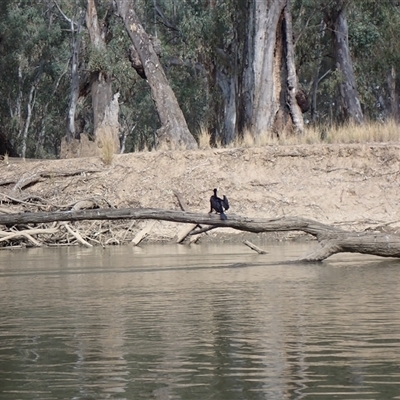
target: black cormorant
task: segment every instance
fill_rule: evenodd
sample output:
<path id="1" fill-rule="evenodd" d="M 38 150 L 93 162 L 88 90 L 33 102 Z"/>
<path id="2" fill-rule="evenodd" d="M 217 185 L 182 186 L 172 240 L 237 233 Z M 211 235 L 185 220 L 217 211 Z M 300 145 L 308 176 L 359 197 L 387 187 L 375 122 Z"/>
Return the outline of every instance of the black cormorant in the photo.
<path id="1" fill-rule="evenodd" d="M 209 213 L 211 213 L 214 211 L 219 214 L 220 214 L 221 220 L 226 220 L 227 216 L 225 215 L 224 210 L 228 210 L 229 208 L 229 203 L 227 198 L 224 194 L 223 199 L 222 199 L 217 196 L 217 189 L 214 189 L 214 194 L 210 199 L 210 204 L 211 208 Z"/>

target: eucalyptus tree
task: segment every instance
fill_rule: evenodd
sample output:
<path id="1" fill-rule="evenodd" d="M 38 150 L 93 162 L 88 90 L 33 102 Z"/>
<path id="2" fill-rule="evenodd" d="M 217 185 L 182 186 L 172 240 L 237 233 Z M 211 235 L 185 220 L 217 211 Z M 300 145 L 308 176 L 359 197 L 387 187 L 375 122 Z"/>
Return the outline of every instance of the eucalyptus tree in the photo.
<path id="1" fill-rule="evenodd" d="M 310 94 L 311 106 L 311 120 L 320 124 L 341 123 L 348 120 L 362 123 L 364 115 L 371 119 L 383 118 L 398 115 L 398 96 L 396 72 L 400 59 L 400 43 L 395 39 L 400 21 L 400 10 L 396 2 L 386 1 L 379 2 L 362 0 L 340 1 L 295 0 L 293 6 L 295 47 L 297 68 L 300 82 Z"/>
<path id="2" fill-rule="evenodd" d="M 124 23 L 127 32 L 132 42 L 133 46 L 131 49 L 133 53 L 131 57 L 135 67 L 142 77 L 147 80 L 151 88 L 153 98 L 155 102 L 162 126 L 157 131 L 158 140 L 164 143 L 170 148 L 197 148 L 197 144 L 188 127 L 175 95 L 168 81 L 152 42 L 149 36 L 144 29 L 135 11 L 133 2 L 124 0 L 117 0 L 118 12 Z"/>
<path id="3" fill-rule="evenodd" d="M 242 133 L 244 129 L 249 129 L 255 137 L 265 134 L 275 134 L 279 136 L 282 132 L 303 134 L 304 129 L 302 111 L 298 101 L 300 92 L 295 63 L 295 56 L 293 42 L 291 0 L 270 0 L 261 2 L 254 0 L 243 0 L 231 3 L 231 34 L 223 49 L 216 52 L 219 56 L 216 69 L 223 69 L 225 74 L 216 74 L 221 88 L 227 87 L 229 81 L 229 90 L 223 90 L 227 104 L 225 108 L 227 116 L 226 120 L 231 122 L 236 134 Z M 236 136 L 227 129 L 228 142 Z"/>
<path id="4" fill-rule="evenodd" d="M 120 148 L 119 137 L 119 124 L 118 120 L 119 112 L 119 93 L 113 93 L 112 82 L 113 77 L 111 72 L 100 63 L 107 51 L 107 44 L 111 38 L 109 34 L 110 30 L 109 25 L 113 11 L 113 6 L 112 2 L 104 2 L 103 16 L 100 18 L 98 14 L 98 3 L 94 0 L 87 0 L 86 17 L 86 24 L 89 34 L 91 44 L 92 60 L 96 60 L 100 61 L 96 70 L 92 71 L 90 83 L 91 95 L 92 99 L 94 134 L 95 140 L 101 146 L 106 144 L 101 142 L 109 142 L 113 143 L 114 151 L 118 153 Z"/>
<path id="5" fill-rule="evenodd" d="M 65 49 L 64 34 L 60 25 L 53 17 L 52 1 L 39 1 L 3 2 L 1 12 L 0 32 L 2 48 L 1 47 L 0 90 L 2 94 L 0 102 L 0 120 L 8 135 L 23 157 L 39 153 L 46 142 L 51 146 L 59 124 L 59 111 L 54 99 L 63 83 L 62 78 L 65 73 L 66 64 L 63 58 Z M 46 131 L 50 119 L 54 123 L 53 128 Z"/>
<path id="6" fill-rule="evenodd" d="M 324 9 L 325 22 L 332 35 L 334 47 L 334 58 L 337 70 L 340 75 L 339 89 L 340 91 L 340 101 L 339 105 L 346 120 L 350 120 L 357 123 L 362 123 L 364 118 L 358 93 L 352 58 L 350 52 L 348 36 L 348 26 L 346 9 L 350 0 L 335 0 L 328 3 Z"/>
<path id="7" fill-rule="evenodd" d="M 349 4 L 347 12 L 349 25 L 349 40 L 355 67 L 357 84 L 363 106 L 364 113 L 371 119 L 384 119 L 388 118 L 399 119 L 399 101 L 398 97 L 399 73 L 398 66 L 400 62 L 400 42 L 396 40 L 400 23 L 400 6 L 398 2 L 388 1 L 377 2 L 357 0 Z"/>
<path id="8" fill-rule="evenodd" d="M 70 7 L 64 7 L 67 8 L 72 8 L 70 17 L 66 14 L 69 10 L 64 12 L 62 7 L 54 0 L 54 3 L 62 17 L 67 21 L 70 26 L 71 42 L 71 57 L 70 61 L 71 69 L 71 74 L 70 97 L 69 101 L 66 131 L 66 139 L 68 143 L 73 139 L 79 139 L 80 136 L 76 129 L 76 112 L 79 96 L 80 76 L 81 72 L 79 68 L 80 60 L 80 52 L 82 40 L 82 33 L 85 16 L 85 10 L 78 0 L 75 4 L 69 4 Z"/>
<path id="9" fill-rule="evenodd" d="M 70 65 L 67 77 L 70 83 L 68 93 L 69 102 L 68 109 L 63 111 L 67 116 L 66 135 L 61 141 L 61 157 L 67 157 L 97 154 L 106 141 L 112 147 L 114 152 L 119 152 L 121 134 L 124 149 L 133 150 L 131 145 L 126 146 L 128 133 L 136 122 L 127 121 L 132 115 L 131 111 L 134 107 L 137 80 L 132 72 L 126 54 L 127 41 L 111 1 L 107 0 L 101 1 L 76 0 L 72 2 L 65 0 L 54 0 L 58 10 L 58 16 L 64 23 L 65 29 L 69 34 L 69 55 Z M 89 139 L 83 141 L 82 134 Z"/>
<path id="10" fill-rule="evenodd" d="M 302 112 L 296 98 L 299 98 L 299 88 L 294 56 L 291 4 L 291 0 L 271 0 L 263 2 L 253 1 L 250 9 L 254 19 L 254 27 L 248 30 L 248 40 L 253 46 L 249 46 L 249 67 L 253 72 L 250 86 L 245 89 L 254 91 L 252 97 L 253 107 L 250 125 L 254 134 L 259 135 L 274 130 L 278 135 L 284 130 L 294 131 L 301 134 L 304 130 Z"/>
<path id="11" fill-rule="evenodd" d="M 207 99 L 207 111 L 203 115 L 208 118 L 205 123 L 211 131 L 215 141 L 220 141 L 225 144 L 230 143 L 247 128 L 256 136 L 273 131 L 278 134 L 284 130 L 291 132 L 304 132 L 302 113 L 297 101 L 299 87 L 297 82 L 291 26 L 291 0 L 270 0 L 261 2 L 254 0 L 233 0 L 200 2 L 196 1 L 185 1 L 178 6 L 175 0 L 157 0 L 157 9 L 162 9 L 158 14 L 162 30 L 170 32 L 178 46 L 178 55 L 182 64 L 191 65 L 195 69 L 201 64 L 203 80 L 207 83 L 207 90 L 203 92 Z"/>
<path id="12" fill-rule="evenodd" d="M 117 151 L 119 145 L 118 132 L 122 135 L 123 147 L 128 151 L 154 146 L 158 135 L 183 133 L 182 137 L 168 138 L 189 147 L 196 147 L 192 136 L 201 125 L 212 131 L 213 140 L 228 144 L 247 129 L 257 137 L 265 132 L 279 135 L 283 132 L 303 133 L 303 113 L 307 108 L 304 92 L 308 92 L 311 103 L 311 120 L 322 123 L 342 122 L 348 119 L 361 123 L 364 117 L 382 119 L 391 116 L 398 119 L 398 96 L 400 52 L 400 42 L 395 40 L 400 22 L 400 8 L 394 1 L 337 0 L 207 0 L 154 0 L 118 1 L 119 10 L 129 6 L 135 18 L 130 21 L 142 29 L 131 30 L 132 23 L 122 24 L 111 0 L 52 0 L 14 1 L 2 0 L 0 15 L 0 118 L 2 130 L 23 156 L 54 156 L 58 154 L 62 135 L 75 139 L 85 132 L 94 132 L 92 139 L 96 140 L 99 129 L 110 128 Z M 176 110 L 180 108 L 183 130 L 173 128 L 174 120 L 168 110 L 172 99 Z M 168 82 L 168 92 L 161 88 L 160 82 Z M 136 50 L 136 56 L 131 52 L 128 59 L 128 48 Z"/>

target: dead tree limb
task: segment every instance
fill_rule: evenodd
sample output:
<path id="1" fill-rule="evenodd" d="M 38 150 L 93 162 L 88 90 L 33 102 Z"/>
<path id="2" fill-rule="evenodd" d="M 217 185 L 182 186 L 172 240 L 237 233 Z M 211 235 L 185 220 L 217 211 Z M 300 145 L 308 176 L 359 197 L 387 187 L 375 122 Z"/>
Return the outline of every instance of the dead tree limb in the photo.
<path id="1" fill-rule="evenodd" d="M 14 193 L 23 189 L 26 187 L 43 180 L 46 178 L 61 177 L 80 175 L 86 173 L 94 173 L 102 171 L 100 170 L 85 170 L 81 170 L 71 171 L 70 172 L 66 171 L 44 171 L 33 173 L 26 174 L 18 180 L 9 180 L 0 182 L 0 186 L 6 184 L 15 183 L 14 187 L 12 188 L 11 192 Z"/>
<path id="2" fill-rule="evenodd" d="M 170 210 L 143 208 L 127 209 L 92 209 L 88 210 L 6 214 L 0 215 L 0 225 L 9 225 L 33 223 L 45 223 L 59 221 L 106 220 L 133 219 L 149 219 L 185 223 L 211 225 L 217 227 L 228 227 L 252 233 L 273 232 L 302 231 L 315 237 L 319 242 L 317 247 L 300 259 L 302 261 L 321 261 L 336 253 L 346 252 L 368 254 L 386 257 L 393 257 L 400 258 L 400 235 L 375 232 L 350 232 L 309 219 L 298 217 L 283 217 L 270 219 L 258 218 L 252 218 L 230 215 L 228 220 L 221 220 L 218 215 Z"/>
<path id="3" fill-rule="evenodd" d="M 267 254 L 269 253 L 261 249 L 249 241 L 248 240 L 244 240 L 243 243 L 250 248 L 255 251 L 259 254 Z"/>
<path id="4" fill-rule="evenodd" d="M 135 246 L 139 245 L 140 242 L 146 237 L 147 237 L 150 232 L 154 226 L 155 225 L 155 221 L 151 222 L 153 223 L 150 223 L 144 228 L 139 232 L 137 234 L 132 240 L 132 244 Z"/>
<path id="5" fill-rule="evenodd" d="M 40 247 L 42 244 L 33 238 L 34 235 L 50 235 L 54 234 L 58 232 L 57 228 L 45 228 L 41 229 L 26 229 L 26 230 L 6 232 L 0 231 L 0 242 L 7 241 L 11 241 L 17 239 L 24 238 L 31 242 L 35 246 Z"/>
<path id="6" fill-rule="evenodd" d="M 92 245 L 85 240 L 83 238 L 79 232 L 78 231 L 74 231 L 68 224 L 67 222 L 63 222 L 62 224 L 66 229 L 77 241 L 86 247 L 93 247 Z"/>

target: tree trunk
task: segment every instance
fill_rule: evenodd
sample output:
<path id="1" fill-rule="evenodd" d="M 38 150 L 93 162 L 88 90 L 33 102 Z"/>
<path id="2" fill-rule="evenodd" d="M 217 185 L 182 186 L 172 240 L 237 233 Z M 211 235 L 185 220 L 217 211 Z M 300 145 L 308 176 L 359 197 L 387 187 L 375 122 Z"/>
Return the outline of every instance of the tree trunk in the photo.
<path id="1" fill-rule="evenodd" d="M 99 148 L 106 146 L 113 149 L 113 153 L 119 153 L 120 146 L 119 139 L 119 132 L 118 115 L 119 111 L 118 102 L 118 94 L 113 96 L 112 89 L 112 77 L 107 71 L 101 70 L 94 73 L 95 77 L 92 81 L 91 88 L 94 122 L 94 130 L 95 140 Z M 106 51 L 106 44 L 105 40 L 107 27 L 101 26 L 98 18 L 96 4 L 95 0 L 88 0 L 87 5 L 86 21 L 92 46 L 100 53 Z"/>
<path id="2" fill-rule="evenodd" d="M 218 67 L 216 75 L 216 79 L 221 90 L 224 98 L 224 107 L 223 111 L 224 119 L 224 126 L 222 134 L 222 144 L 227 145 L 235 140 L 237 136 L 237 123 L 236 125 L 237 117 L 236 111 L 237 89 L 236 87 L 237 77 L 234 70 L 227 73 L 219 68 Z"/>
<path id="3" fill-rule="evenodd" d="M 37 87 L 43 73 L 43 65 L 41 64 L 38 72 L 32 84 L 29 94 L 27 105 L 27 115 L 24 128 L 22 137 L 21 152 L 21 157 L 25 159 L 27 147 L 27 142 L 28 136 L 32 115 L 33 110 L 36 100 Z"/>
<path id="4" fill-rule="evenodd" d="M 322 41 L 325 35 L 325 22 L 322 17 L 320 24 L 319 31 L 319 40 L 316 44 L 317 48 L 316 67 L 315 71 L 312 85 L 311 102 L 311 119 L 314 124 L 318 121 L 317 101 L 317 95 L 320 82 L 330 73 L 330 70 L 324 72 L 322 76 L 320 76 L 320 71 L 323 57 L 322 50 Z"/>
<path id="5" fill-rule="evenodd" d="M 285 9 L 284 10 L 284 22 L 283 27 L 285 34 L 286 61 L 287 73 L 287 95 L 289 110 L 293 123 L 295 132 L 299 134 L 304 134 L 304 123 L 301 109 L 298 103 L 298 98 L 299 88 L 295 62 L 295 54 L 293 40 L 292 18 L 291 7 L 291 0 L 287 0 Z"/>
<path id="6" fill-rule="evenodd" d="M 222 95 L 222 100 L 219 105 L 216 100 L 215 113 L 221 116 L 221 120 L 223 125 L 220 135 L 222 144 L 227 145 L 235 140 L 243 131 L 247 127 L 243 126 L 242 108 L 251 107 L 251 103 L 247 103 L 247 98 L 245 94 L 241 93 L 242 87 L 242 83 L 248 62 L 246 51 L 247 35 L 248 26 L 251 22 L 249 19 L 250 13 L 249 0 L 238 0 L 236 3 L 236 12 L 230 16 L 231 22 L 231 26 L 227 35 L 232 38 L 223 46 L 224 42 L 222 39 L 220 44 L 223 48 L 217 47 L 213 53 L 212 61 L 209 66 L 209 73 L 214 79 L 209 80 L 210 92 L 217 83 Z M 213 8 L 213 12 L 218 15 L 217 9 Z"/>
<path id="7" fill-rule="evenodd" d="M 341 73 L 342 81 L 339 86 L 342 105 L 342 110 L 344 118 L 359 124 L 363 124 L 364 118 L 357 90 L 355 78 L 348 40 L 348 28 L 345 7 L 343 0 L 336 0 L 325 12 L 326 21 L 332 32 L 334 44 L 334 55 L 337 69 Z"/>
<path id="8" fill-rule="evenodd" d="M 22 89 L 23 83 L 22 66 L 21 55 L 18 59 L 18 67 L 17 71 L 18 79 L 18 93 L 15 105 L 13 108 L 10 102 L 9 104 L 11 117 L 15 119 L 17 121 L 17 125 L 18 131 L 16 136 L 17 136 L 18 140 L 22 134 L 22 125 L 23 127 L 22 118 L 22 107 L 23 91 Z"/>
<path id="9" fill-rule="evenodd" d="M 244 27 L 243 32 L 239 32 L 238 37 L 243 39 L 243 56 L 241 62 L 243 70 L 238 85 L 239 94 L 238 99 L 238 130 L 242 132 L 247 129 L 251 129 L 251 122 L 253 118 L 253 110 L 254 100 L 253 98 L 255 77 L 253 67 L 255 48 L 255 8 L 253 0 L 247 0 L 246 3 L 245 13 L 246 23 Z"/>
<path id="10" fill-rule="evenodd" d="M 29 94 L 27 105 L 27 116 L 24 128 L 22 137 L 21 152 L 21 157 L 25 159 L 26 153 L 27 143 L 27 139 L 30 125 L 32 114 L 32 110 L 35 102 L 36 96 L 36 88 L 35 84 L 32 84 Z"/>
<path id="11" fill-rule="evenodd" d="M 302 134 L 304 130 L 302 113 L 297 103 L 296 96 L 299 89 L 294 59 L 293 37 L 291 11 L 291 0 L 270 0 L 268 1 L 252 1 L 254 24 L 249 23 L 249 30 L 254 28 L 254 32 L 249 32 L 247 40 L 254 46 L 246 46 L 253 73 L 253 79 L 249 79 L 248 70 L 244 75 L 243 91 L 251 93 L 252 109 L 251 113 L 245 110 L 246 115 L 252 118 L 243 125 L 250 126 L 255 137 L 273 131 L 279 135 L 285 131 L 291 134 L 292 130 Z"/>
<path id="12" fill-rule="evenodd" d="M 319 243 L 312 251 L 301 257 L 298 261 L 321 261 L 334 254 L 345 252 L 368 254 L 386 257 L 393 257 L 400 258 L 400 235 L 371 232 L 350 232 L 305 218 L 295 217 L 284 217 L 272 219 L 258 219 L 229 215 L 227 220 L 221 220 L 219 215 L 171 210 L 151 209 L 142 208 L 138 209 L 95 209 L 75 211 L 7 214 L 0 214 L 0 225 L 13 225 L 33 223 L 47 223 L 57 221 L 108 220 L 131 219 L 148 219 L 169 221 L 202 225 L 210 225 L 216 227 L 228 227 L 253 233 L 272 232 L 302 231 L 316 237 Z"/>
<path id="13" fill-rule="evenodd" d="M 132 1 L 124 0 L 116 0 L 118 12 L 124 22 L 126 30 L 139 57 L 142 64 L 144 73 L 151 88 L 152 95 L 161 121 L 161 128 L 158 129 L 157 134 L 159 142 L 165 145 L 169 148 L 182 148 L 193 149 L 197 148 L 197 144 L 190 132 L 183 114 L 175 95 L 168 81 L 152 43 L 149 37 L 142 26 L 134 10 L 134 6 Z"/>
<path id="14" fill-rule="evenodd" d="M 69 142 L 73 139 L 79 139 L 76 134 L 75 125 L 75 118 L 76 110 L 79 94 L 79 72 L 78 68 L 79 58 L 79 54 L 81 42 L 81 32 L 85 13 L 82 11 L 80 16 L 78 20 L 76 32 L 75 31 L 74 21 L 70 19 L 71 32 L 72 38 L 71 40 L 72 44 L 71 71 L 71 92 L 68 111 L 67 126 L 67 142 Z"/>
<path id="15" fill-rule="evenodd" d="M 268 1 L 254 1 L 255 14 L 254 51 L 254 58 L 252 62 L 254 73 L 253 108 L 251 126 L 255 135 L 260 135 L 269 132 L 273 125 L 279 110 L 279 97 L 281 86 L 280 74 L 282 59 L 282 49 L 280 45 L 277 45 L 277 34 L 279 31 L 278 27 L 285 4 L 287 0 L 272 0 Z"/>
<path id="16" fill-rule="evenodd" d="M 396 70 L 394 66 L 392 66 L 389 74 L 387 79 L 389 91 L 390 107 L 390 118 L 397 122 L 399 121 L 399 97 L 396 88 Z"/>

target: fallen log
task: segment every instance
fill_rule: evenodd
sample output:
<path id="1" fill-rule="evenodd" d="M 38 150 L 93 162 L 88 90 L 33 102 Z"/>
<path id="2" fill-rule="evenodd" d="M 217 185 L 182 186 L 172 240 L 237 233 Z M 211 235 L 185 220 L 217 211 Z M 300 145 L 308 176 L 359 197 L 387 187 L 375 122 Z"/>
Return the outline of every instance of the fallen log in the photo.
<path id="1" fill-rule="evenodd" d="M 176 210 L 168 210 L 145 208 L 135 208 L 116 209 L 108 208 L 106 209 L 93 209 L 87 210 L 27 213 L 7 214 L 0 214 L 0 225 L 10 225 L 34 223 L 45 223 L 59 221 L 106 220 L 133 219 L 147 219 L 160 220 L 184 223 L 211 225 L 215 227 L 227 227 L 254 233 L 270 232 L 301 231 L 314 236 L 318 241 L 318 245 L 303 257 L 299 258 L 299 261 L 321 261 L 334 254 L 344 252 L 368 254 L 386 257 L 400 257 L 400 235 L 375 232 L 351 232 L 306 218 L 296 217 L 282 217 L 269 219 L 242 217 L 230 214 L 228 220 L 221 220 L 219 216 L 205 213 L 188 212 Z"/>
<path id="2" fill-rule="evenodd" d="M 269 253 L 261 249 L 260 248 L 249 241 L 248 240 L 244 240 L 243 243 L 250 248 L 255 251 L 259 254 L 267 254 Z"/>

